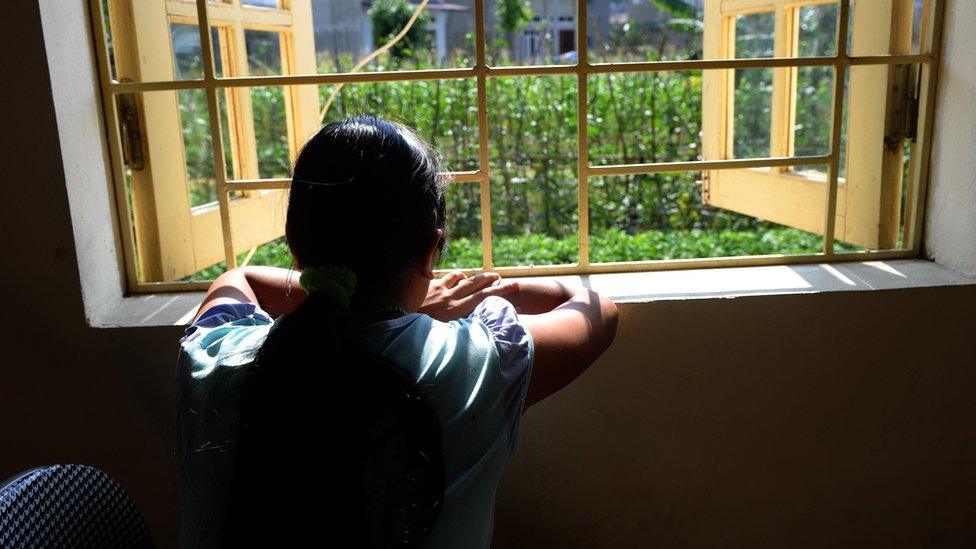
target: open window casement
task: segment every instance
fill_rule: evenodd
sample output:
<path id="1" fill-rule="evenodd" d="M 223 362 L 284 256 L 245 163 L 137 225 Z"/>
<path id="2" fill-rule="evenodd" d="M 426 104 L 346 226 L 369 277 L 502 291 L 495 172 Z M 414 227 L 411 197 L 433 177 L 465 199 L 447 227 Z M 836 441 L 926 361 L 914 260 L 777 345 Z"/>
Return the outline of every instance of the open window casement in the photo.
<path id="1" fill-rule="evenodd" d="M 847 88 L 847 138 L 846 173 L 838 183 L 835 239 L 875 250 L 897 247 L 903 170 L 902 139 L 885 138 L 899 123 L 892 113 L 901 108 L 906 72 L 897 66 L 865 65 L 850 67 Z M 825 165 L 822 176 L 801 174 L 788 167 L 707 171 L 704 175 L 703 200 L 707 204 L 822 235 L 827 182 Z M 704 55 L 706 59 L 735 58 L 736 16 L 772 12 L 775 23 L 773 42 L 774 57 L 798 57 L 800 10 L 806 6 L 834 4 L 838 2 L 783 0 L 705 0 Z M 913 0 L 856 0 L 851 6 L 851 55 L 905 54 L 911 52 Z M 705 70 L 703 76 L 703 159 L 717 160 L 734 158 L 735 70 Z M 794 157 L 797 67 L 773 68 L 769 157 Z M 825 142 L 823 154 L 829 153 Z"/>
<path id="2" fill-rule="evenodd" d="M 138 118 L 139 132 L 122 138 L 126 147 L 140 147 L 144 161 L 138 167 L 131 163 L 131 200 L 140 276 L 143 282 L 177 280 L 225 259 L 219 202 L 193 206 L 190 194 L 180 104 L 180 92 L 172 90 L 131 95 L 128 99 Z M 279 0 L 279 8 L 253 7 L 236 0 L 207 4 L 215 61 L 223 78 L 250 75 L 245 31 L 253 29 L 277 34 L 283 75 L 316 72 L 310 0 Z M 176 28 L 198 32 L 196 3 L 182 0 L 109 0 L 117 78 L 142 82 L 177 80 L 173 38 Z M 283 190 L 233 192 L 227 209 L 234 253 L 239 253 L 283 235 Z M 216 90 L 222 104 L 228 179 L 255 179 L 260 177 L 255 127 L 250 88 L 235 87 Z M 297 149 L 318 127 L 318 94 L 315 86 L 295 86 L 284 91 L 289 157 L 293 159 Z"/>

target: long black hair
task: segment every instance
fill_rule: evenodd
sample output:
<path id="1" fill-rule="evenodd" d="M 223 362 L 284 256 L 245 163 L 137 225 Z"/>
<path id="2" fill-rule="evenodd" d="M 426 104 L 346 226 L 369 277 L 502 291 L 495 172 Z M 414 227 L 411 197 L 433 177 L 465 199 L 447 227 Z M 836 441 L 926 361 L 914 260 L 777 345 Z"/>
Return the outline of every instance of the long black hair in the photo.
<path id="1" fill-rule="evenodd" d="M 292 312 L 278 320 L 257 354 L 242 384 L 240 430 L 237 436 L 231 500 L 221 538 L 226 546 L 302 543 L 349 547 L 408 547 L 417 545 L 434 525 L 444 490 L 444 468 L 437 416 L 412 382 L 398 366 L 355 349 L 342 335 L 342 313 L 328 296 L 312 294 Z M 438 229 L 444 230 L 444 198 L 438 157 L 413 131 L 401 125 L 370 117 L 356 117 L 325 125 L 302 149 L 294 168 L 286 222 L 286 238 L 298 269 L 337 267 L 352 269 L 358 281 L 352 300 L 365 293 L 388 295 L 400 271 L 421 267 Z"/>

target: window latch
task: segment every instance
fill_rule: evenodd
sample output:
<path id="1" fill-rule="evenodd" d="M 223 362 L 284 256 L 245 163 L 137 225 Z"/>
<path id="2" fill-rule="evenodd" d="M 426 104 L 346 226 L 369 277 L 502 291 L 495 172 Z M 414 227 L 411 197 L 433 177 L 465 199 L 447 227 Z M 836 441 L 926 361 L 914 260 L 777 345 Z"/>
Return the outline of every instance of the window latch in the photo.
<path id="1" fill-rule="evenodd" d="M 140 171 L 144 169 L 145 165 L 142 144 L 142 136 L 135 94 L 130 93 L 116 95 L 116 105 L 118 113 L 119 126 L 124 164 L 134 171 Z M 122 82 L 131 82 L 131 79 L 123 79 Z"/>

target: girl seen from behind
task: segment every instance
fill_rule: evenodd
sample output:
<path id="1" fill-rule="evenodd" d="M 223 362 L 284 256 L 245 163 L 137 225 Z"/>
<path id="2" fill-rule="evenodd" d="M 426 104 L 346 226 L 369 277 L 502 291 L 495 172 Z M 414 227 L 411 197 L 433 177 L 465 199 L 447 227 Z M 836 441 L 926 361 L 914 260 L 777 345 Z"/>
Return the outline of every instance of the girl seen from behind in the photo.
<path id="1" fill-rule="evenodd" d="M 435 280 L 432 272 L 445 245 L 444 185 L 437 156 L 411 129 L 367 116 L 328 124 L 307 142 L 295 164 L 286 222 L 286 237 L 300 275 L 285 269 L 253 267 L 230 270 L 213 283 L 181 345 L 179 377 L 179 430 L 181 546 L 191 547 L 311 545 L 345 547 L 486 547 L 490 546 L 495 490 L 514 447 L 522 411 L 573 381 L 610 345 L 616 331 L 616 305 L 591 291 L 540 281 L 504 281 L 492 272 L 468 278 L 457 271 Z"/>

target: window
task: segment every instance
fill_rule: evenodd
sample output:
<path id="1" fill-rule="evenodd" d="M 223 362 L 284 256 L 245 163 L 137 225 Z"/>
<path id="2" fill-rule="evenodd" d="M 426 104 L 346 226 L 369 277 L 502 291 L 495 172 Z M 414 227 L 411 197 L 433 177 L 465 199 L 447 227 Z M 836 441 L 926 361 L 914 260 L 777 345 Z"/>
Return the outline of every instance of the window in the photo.
<path id="1" fill-rule="evenodd" d="M 288 255 L 281 241 L 289 166 L 301 144 L 324 121 L 363 111 L 394 118 L 415 126 L 442 151 L 455 181 L 447 193 L 455 244 L 449 267 L 492 268 L 511 275 L 586 273 L 917 256 L 942 8 L 940 0 L 686 0 L 670 3 L 671 13 L 650 0 L 559 2 L 560 15 L 528 13 L 511 28 L 497 28 L 494 0 L 401 3 L 390 24 L 373 17 L 373 2 L 347 0 L 91 0 L 99 57 L 129 285 L 132 292 L 200 288 L 221 269 L 243 263 L 279 262 Z M 404 39 L 363 63 L 370 51 L 399 33 Z"/>
<path id="2" fill-rule="evenodd" d="M 705 159 L 805 156 L 819 167 L 801 164 L 805 161 L 753 169 L 714 170 L 705 172 L 705 203 L 819 234 L 824 232 L 825 187 L 832 182 L 831 168 L 837 173 L 833 228 L 833 239 L 866 249 L 895 249 L 902 243 L 901 208 L 905 155 L 898 111 L 912 99 L 918 64 L 876 64 L 878 56 L 911 54 L 914 2 L 889 0 L 858 0 L 850 16 L 850 48 L 856 56 L 850 66 L 789 66 L 705 72 L 703 102 L 709 111 L 703 118 L 703 150 Z M 837 55 L 836 31 L 824 23 L 837 23 L 838 3 L 774 0 L 752 1 L 723 0 L 706 3 L 704 48 L 706 58 L 813 58 Z M 810 133 L 810 128 L 831 117 L 830 108 L 805 108 L 806 120 L 797 118 L 801 102 L 813 100 L 807 90 L 823 90 L 835 84 L 835 70 L 840 72 L 845 108 L 852 118 L 843 117 L 836 147 Z M 741 102 L 738 89 L 765 86 L 767 90 L 759 101 Z M 774 37 L 770 44 L 757 44 L 756 35 Z M 769 132 L 755 133 L 756 121 Z M 829 158 L 834 147 L 839 157 Z M 773 32 L 758 32 L 765 27 Z"/>

